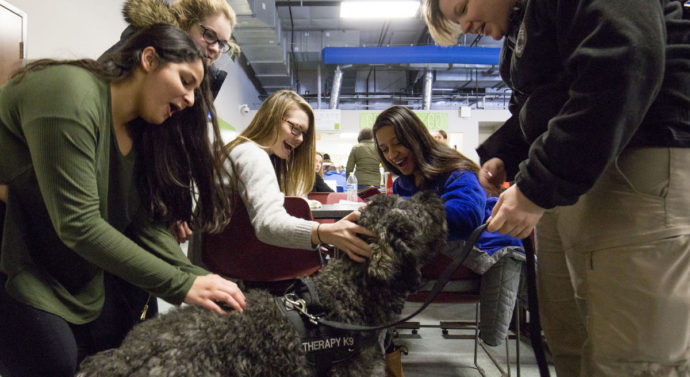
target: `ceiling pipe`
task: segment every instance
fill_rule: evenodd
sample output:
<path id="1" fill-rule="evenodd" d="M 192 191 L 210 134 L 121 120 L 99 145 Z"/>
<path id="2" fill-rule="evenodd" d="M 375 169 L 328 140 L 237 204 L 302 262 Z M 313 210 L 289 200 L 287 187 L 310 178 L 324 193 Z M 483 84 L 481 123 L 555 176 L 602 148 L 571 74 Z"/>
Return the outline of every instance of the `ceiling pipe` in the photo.
<path id="1" fill-rule="evenodd" d="M 439 46 L 395 46 L 393 47 L 326 47 L 322 49 L 322 61 L 326 64 L 394 64 L 419 63 L 432 64 L 436 63 L 455 64 L 467 64 L 498 65 L 500 57 L 500 48 L 456 46 L 443 47 Z"/>
<path id="2" fill-rule="evenodd" d="M 425 73 L 424 80 L 423 106 L 423 110 L 430 110 L 431 104 L 432 95 L 433 75 L 433 70 L 427 69 Z"/>
<path id="3" fill-rule="evenodd" d="M 330 103 L 329 109 L 337 109 L 342 80 L 343 73 L 340 65 L 336 66 L 331 92 Z"/>
<path id="4" fill-rule="evenodd" d="M 322 76 L 321 67 L 320 63 L 317 67 L 317 96 L 318 100 L 317 105 L 317 109 L 321 110 L 322 92 Z"/>

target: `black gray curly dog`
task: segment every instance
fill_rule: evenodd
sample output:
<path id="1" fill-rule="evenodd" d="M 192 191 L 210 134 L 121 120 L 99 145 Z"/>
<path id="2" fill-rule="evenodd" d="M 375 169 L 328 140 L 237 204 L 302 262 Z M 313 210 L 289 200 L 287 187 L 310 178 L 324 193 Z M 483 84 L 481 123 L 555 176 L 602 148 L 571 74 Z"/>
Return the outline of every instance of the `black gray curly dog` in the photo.
<path id="1" fill-rule="evenodd" d="M 351 342 L 345 338 L 306 343 L 297 330 L 281 311 L 276 299 L 263 291 L 254 290 L 246 293 L 247 306 L 245 311 L 219 315 L 208 310 L 192 307 L 185 307 L 137 325 L 126 337 L 120 348 L 102 352 L 84 360 L 77 376 L 261 376 L 314 376 L 316 370 L 307 353 Z M 367 325 L 377 325 L 392 321 L 401 313 L 406 297 L 420 285 L 420 266 L 445 245 L 446 235 L 445 211 L 440 199 L 434 193 L 419 193 L 409 200 L 390 195 L 378 195 L 363 210 L 358 222 L 376 235 L 371 244 L 372 256 L 366 263 L 355 263 L 344 257 L 333 260 L 312 279 L 325 317 L 333 321 Z M 362 348 L 352 357 L 331 366 L 329 374 L 333 376 L 383 376 L 385 367 L 381 347 L 374 344 Z"/>

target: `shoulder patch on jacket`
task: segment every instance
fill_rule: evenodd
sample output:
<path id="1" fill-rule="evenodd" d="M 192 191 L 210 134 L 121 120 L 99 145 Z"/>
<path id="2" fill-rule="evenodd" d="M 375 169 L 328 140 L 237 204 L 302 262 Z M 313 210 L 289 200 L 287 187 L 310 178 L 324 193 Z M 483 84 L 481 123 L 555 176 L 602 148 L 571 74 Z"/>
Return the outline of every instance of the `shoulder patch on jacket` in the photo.
<path id="1" fill-rule="evenodd" d="M 123 6 L 122 13 L 127 22 L 138 29 L 148 27 L 155 24 L 169 24 L 178 26 L 177 19 L 169 6 L 162 0 L 127 0 Z"/>

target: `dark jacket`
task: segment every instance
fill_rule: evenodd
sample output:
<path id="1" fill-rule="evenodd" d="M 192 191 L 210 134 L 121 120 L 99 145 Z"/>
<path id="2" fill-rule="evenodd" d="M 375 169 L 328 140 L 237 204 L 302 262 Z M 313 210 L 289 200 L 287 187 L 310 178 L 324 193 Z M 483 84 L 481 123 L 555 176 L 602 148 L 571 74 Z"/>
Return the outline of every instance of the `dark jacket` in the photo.
<path id="1" fill-rule="evenodd" d="M 513 116 L 477 150 L 482 162 L 494 157 L 502 158 L 510 179 L 514 176 L 520 190 L 532 201 L 544 208 L 571 204 L 591 188 L 605 168 L 627 147 L 690 147 L 690 20 L 683 18 L 682 2 L 674 0 L 526 0 L 522 6 L 518 6 L 511 17 L 511 30 L 504 43 L 500 65 L 502 78 L 513 90 L 509 109 Z"/>
<path id="2" fill-rule="evenodd" d="M 319 173 L 315 173 L 315 180 L 314 185 L 311 191 L 312 192 L 333 192 L 333 191 L 324 180 Z"/>
<path id="3" fill-rule="evenodd" d="M 122 46 L 128 38 L 140 29 L 159 23 L 170 24 L 176 24 L 175 17 L 166 3 L 161 0 L 127 0 L 124 5 L 122 12 L 129 25 L 121 34 L 120 40 L 107 50 L 99 59 L 100 60 L 107 54 L 113 52 Z M 210 88 L 214 99 L 216 98 L 228 73 L 219 69 L 212 65 L 208 67 L 208 72 L 210 83 Z"/>

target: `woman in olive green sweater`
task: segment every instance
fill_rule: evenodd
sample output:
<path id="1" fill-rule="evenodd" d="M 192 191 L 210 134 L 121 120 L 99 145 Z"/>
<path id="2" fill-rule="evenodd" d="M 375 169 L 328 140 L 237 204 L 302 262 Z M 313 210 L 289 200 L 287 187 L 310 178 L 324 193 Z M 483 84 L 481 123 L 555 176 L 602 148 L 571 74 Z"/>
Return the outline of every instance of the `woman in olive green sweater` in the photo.
<path id="1" fill-rule="evenodd" d="M 103 270 L 108 272 L 176 305 L 185 302 L 222 313 L 221 302 L 241 311 L 245 298 L 235 284 L 189 263 L 167 228 L 176 220 L 188 221 L 199 229 L 214 230 L 225 225 L 229 208 L 219 156 L 221 145 L 208 139 L 209 113 L 215 139 L 220 140 L 203 59 L 190 36 L 176 27 L 159 25 L 137 32 L 120 50 L 100 63 L 89 60 L 61 62 L 43 60 L 32 63 L 0 90 L 0 182 L 9 185 L 0 268 L 6 280 L 0 292 L 0 361 L 8 367 L 12 376 L 72 376 L 80 359 L 103 348 L 98 339 L 109 327 L 103 321 L 131 308 L 104 305 Z M 192 189 L 199 194 L 192 214 Z"/>

